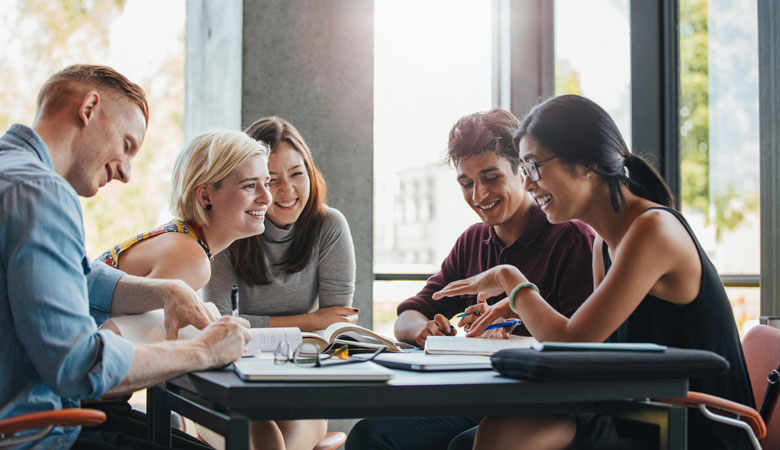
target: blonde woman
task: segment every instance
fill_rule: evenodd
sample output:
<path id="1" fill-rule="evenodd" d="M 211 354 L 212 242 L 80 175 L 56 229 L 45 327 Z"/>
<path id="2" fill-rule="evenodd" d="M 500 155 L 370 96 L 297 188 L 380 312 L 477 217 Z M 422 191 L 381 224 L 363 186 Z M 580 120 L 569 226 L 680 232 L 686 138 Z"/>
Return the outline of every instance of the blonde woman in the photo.
<path id="1" fill-rule="evenodd" d="M 174 219 L 150 231 L 136 235 L 104 252 L 98 259 L 131 275 L 182 280 L 195 290 L 200 290 L 210 279 L 212 258 L 238 239 L 263 233 L 265 215 L 271 201 L 268 185 L 270 179 L 267 166 L 268 150 L 266 145 L 251 138 L 239 131 L 217 131 L 199 134 L 189 141 L 177 158 L 172 175 L 170 204 Z M 272 423 L 254 422 L 252 435 L 263 436 Z M 216 441 L 215 434 L 201 428 L 200 433 L 211 443 Z M 117 331 L 110 322 L 105 327 Z"/>
<path id="2" fill-rule="evenodd" d="M 172 176 L 171 209 L 174 217 L 171 221 L 148 232 L 139 234 L 107 250 L 98 259 L 129 274 L 154 278 L 180 279 L 196 290 L 202 288 L 210 279 L 212 258 L 238 239 L 259 234 L 264 231 L 264 220 L 271 198 L 268 188 L 267 147 L 238 131 L 221 131 L 200 134 L 189 141 L 177 159 Z"/>
<path id="3" fill-rule="evenodd" d="M 270 178 L 267 165 L 269 151 L 266 145 L 239 131 L 226 131 L 200 134 L 191 140 L 177 159 L 172 177 L 171 209 L 175 219 L 146 233 L 140 234 L 106 251 L 99 259 L 132 275 L 181 279 L 196 290 L 204 287 L 211 277 L 211 263 L 214 257 L 237 240 L 261 234 L 265 230 L 264 219 L 272 200 L 269 188 Z M 275 449 L 298 448 L 297 444 L 304 444 L 309 450 L 325 435 L 325 421 L 257 421 L 251 423 L 251 440 L 253 448 Z M 199 433 L 211 445 L 221 448 L 221 437 L 199 426 Z"/>

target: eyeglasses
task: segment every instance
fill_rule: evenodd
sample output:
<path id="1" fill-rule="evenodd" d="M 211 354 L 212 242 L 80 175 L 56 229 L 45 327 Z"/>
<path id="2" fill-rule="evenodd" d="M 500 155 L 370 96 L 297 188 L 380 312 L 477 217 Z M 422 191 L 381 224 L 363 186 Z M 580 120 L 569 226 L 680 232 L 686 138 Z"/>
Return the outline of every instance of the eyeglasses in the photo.
<path id="1" fill-rule="evenodd" d="M 349 360 L 331 361 L 326 361 L 347 350 L 347 346 L 342 346 L 331 354 L 327 355 L 320 354 L 320 349 L 317 345 L 310 343 L 303 343 L 299 345 L 291 353 L 289 343 L 285 340 L 279 342 L 274 352 L 274 364 L 279 365 L 291 362 L 301 367 L 323 367 L 364 362 L 373 360 L 379 354 L 386 349 L 386 346 L 380 346 L 370 355 L 366 358 Z"/>
<path id="2" fill-rule="evenodd" d="M 538 182 L 541 177 L 539 169 L 542 165 L 559 157 L 554 155 L 553 157 L 540 161 L 532 162 L 528 162 L 520 165 L 520 169 L 522 174 L 533 182 Z"/>

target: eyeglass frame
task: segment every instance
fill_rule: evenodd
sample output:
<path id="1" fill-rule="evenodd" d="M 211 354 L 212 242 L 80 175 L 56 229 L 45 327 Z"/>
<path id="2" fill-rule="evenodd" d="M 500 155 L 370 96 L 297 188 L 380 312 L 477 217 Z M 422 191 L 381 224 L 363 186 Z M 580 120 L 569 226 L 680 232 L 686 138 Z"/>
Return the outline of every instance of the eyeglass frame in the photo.
<path id="1" fill-rule="evenodd" d="M 533 161 L 524 163 L 519 165 L 520 170 L 523 175 L 528 178 L 533 182 L 537 182 L 541 180 L 541 175 L 538 168 L 555 159 L 559 158 L 559 156 L 553 156 L 541 161 Z"/>
<path id="2" fill-rule="evenodd" d="M 316 344 L 303 342 L 296 347 L 291 356 L 289 350 L 289 343 L 285 340 L 279 342 L 274 352 L 274 365 L 282 365 L 291 362 L 300 367 L 311 367 L 318 368 L 371 361 L 388 347 L 383 345 L 376 348 L 375 351 L 366 358 L 335 361 L 325 363 L 322 361 L 332 358 L 335 354 L 340 353 L 340 349 L 333 354 L 329 355 L 325 358 L 321 358 L 321 354 Z M 303 364 L 298 361 L 298 356 L 304 345 L 310 345 L 317 350 L 315 354 L 317 356 L 308 359 L 314 359 L 314 365 Z M 283 356 L 280 355 L 281 351 L 280 349 L 284 343 L 287 347 L 287 354 Z"/>

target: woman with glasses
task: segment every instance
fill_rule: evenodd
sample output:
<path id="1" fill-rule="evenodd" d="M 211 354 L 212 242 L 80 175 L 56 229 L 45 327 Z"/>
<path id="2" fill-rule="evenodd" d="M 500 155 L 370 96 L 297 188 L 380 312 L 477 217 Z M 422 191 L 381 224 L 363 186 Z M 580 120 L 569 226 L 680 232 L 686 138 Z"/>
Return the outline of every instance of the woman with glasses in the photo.
<path id="1" fill-rule="evenodd" d="M 214 302 L 223 314 L 231 314 L 233 307 L 230 294 L 234 283 L 238 286 L 238 313 L 255 327 L 297 327 L 304 331 L 321 330 L 336 322 L 356 323 L 358 310 L 351 307 L 354 291 L 355 269 L 354 249 L 348 224 L 341 212 L 325 204 L 326 184 L 315 164 L 311 151 L 297 129 L 286 120 L 276 117 L 266 117 L 258 120 L 244 131 L 252 138 L 267 144 L 271 150 L 269 158 L 270 188 L 273 199 L 267 211 L 264 234 L 236 241 L 227 252 L 216 257 L 212 265 L 212 278 L 203 290 L 204 300 Z M 263 434 L 277 440 L 283 437 L 283 448 L 310 450 L 323 438 L 327 427 L 326 420 L 272 421 L 272 427 L 263 433 L 253 429 L 253 442 L 264 442 L 256 436 Z"/>
<path id="2" fill-rule="evenodd" d="M 645 159 L 630 153 L 614 122 L 602 108 L 581 96 L 563 95 L 539 104 L 525 117 L 514 137 L 523 160 L 524 185 L 553 224 L 578 219 L 590 225 L 599 235 L 594 243 L 594 292 L 569 319 L 556 312 L 539 296 L 537 288 L 515 266 L 501 265 L 470 278 L 450 283 L 433 298 L 476 293 L 489 297 L 501 293 L 509 297 L 509 305 L 538 341 L 629 342 L 652 342 L 668 346 L 708 350 L 720 354 L 731 363 L 727 374 L 689 380 L 691 390 L 709 393 L 753 407 L 753 398 L 736 326 L 728 298 L 715 269 L 682 215 L 673 208 L 673 198 L 663 179 Z M 480 423 L 474 448 L 481 449 L 499 448 L 508 449 L 623 448 L 620 424 L 605 416 L 577 414 L 569 416 L 487 417 Z M 750 444 L 742 430 L 706 420 L 698 412 L 689 410 L 689 448 L 747 448 Z M 476 336 L 495 319 L 489 312 L 474 323 L 469 335 Z"/>

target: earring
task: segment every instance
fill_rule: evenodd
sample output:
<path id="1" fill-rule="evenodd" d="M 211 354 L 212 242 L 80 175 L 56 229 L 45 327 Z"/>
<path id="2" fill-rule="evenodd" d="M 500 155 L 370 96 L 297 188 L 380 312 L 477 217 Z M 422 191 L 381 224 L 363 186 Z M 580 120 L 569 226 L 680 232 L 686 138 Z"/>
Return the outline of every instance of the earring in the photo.
<path id="1" fill-rule="evenodd" d="M 590 172 L 587 173 L 587 178 L 590 179 L 592 178 L 592 176 Z"/>
<path id="2" fill-rule="evenodd" d="M 210 211 L 212 209 L 212 205 L 211 204 L 207 204 L 205 207 L 205 209 Z"/>

